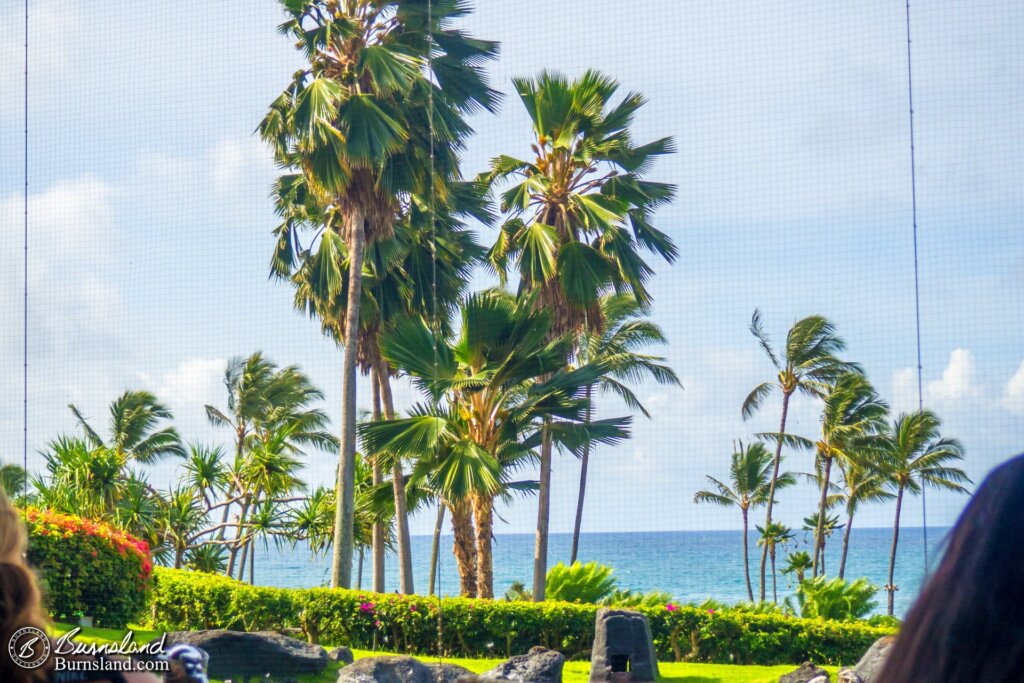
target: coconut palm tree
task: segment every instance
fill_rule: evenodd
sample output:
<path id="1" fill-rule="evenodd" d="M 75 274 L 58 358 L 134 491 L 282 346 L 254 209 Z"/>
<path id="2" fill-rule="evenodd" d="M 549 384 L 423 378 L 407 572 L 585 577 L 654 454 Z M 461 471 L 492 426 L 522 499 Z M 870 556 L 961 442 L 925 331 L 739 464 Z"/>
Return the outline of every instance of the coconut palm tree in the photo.
<path id="1" fill-rule="evenodd" d="M 741 513 L 743 525 L 743 556 L 745 577 L 749 601 L 755 601 L 750 576 L 748 553 L 748 517 L 750 510 L 766 504 L 770 490 L 772 465 L 772 455 L 762 442 L 755 442 L 746 446 L 740 441 L 735 444 L 731 457 L 730 474 L 731 485 L 709 476 L 705 477 L 713 488 L 699 491 L 694 496 L 695 503 L 710 503 L 726 507 L 738 507 Z M 795 477 L 790 473 L 782 473 L 776 483 L 776 490 L 795 484 Z"/>
<path id="2" fill-rule="evenodd" d="M 754 388 L 742 404 L 741 413 L 745 420 L 757 413 L 766 398 L 777 390 L 781 393 L 782 406 L 779 430 L 776 434 L 776 445 L 770 491 L 766 508 L 766 528 L 772 523 L 774 492 L 779 474 L 782 448 L 787 439 L 786 425 L 790 401 L 794 393 L 815 398 L 823 398 L 831 385 L 842 373 L 856 370 L 858 366 L 840 360 L 836 355 L 845 348 L 844 342 L 837 334 L 834 325 L 824 317 L 816 315 L 800 319 L 788 331 L 784 348 L 776 350 L 764 329 L 759 309 L 754 311 L 749 328 L 778 374 L 775 380 L 763 383 Z M 760 570 L 760 601 L 765 599 L 765 578 L 768 549 L 766 544 L 762 551 Z"/>
<path id="3" fill-rule="evenodd" d="M 624 294 L 609 294 L 601 297 L 600 306 L 603 325 L 599 330 L 587 329 L 581 332 L 576 355 L 581 363 L 600 358 L 606 360 L 613 369 L 595 385 L 587 386 L 585 395 L 588 405 L 585 421 L 589 422 L 592 418 L 594 390 L 615 395 L 622 399 L 627 406 L 649 418 L 649 413 L 629 386 L 650 377 L 660 384 L 681 385 L 675 372 L 664 363 L 664 358 L 641 353 L 644 348 L 653 344 L 663 344 L 667 341 L 660 327 L 645 317 L 646 310 L 631 296 Z M 591 448 L 590 444 L 585 444 L 581 458 L 581 468 L 578 499 L 571 550 L 570 566 L 576 563 L 580 537 Z"/>
<path id="4" fill-rule="evenodd" d="M 122 461 L 134 460 L 142 464 L 150 464 L 168 456 L 185 457 L 185 450 L 177 431 L 172 425 L 173 414 L 148 391 L 129 391 L 125 392 L 110 404 L 109 436 L 106 440 L 92 427 L 79 409 L 73 403 L 68 406 L 84 432 L 86 440 L 94 447 L 110 448 Z"/>
<path id="5" fill-rule="evenodd" d="M 861 504 L 891 501 L 895 496 L 887 490 L 887 479 L 879 461 L 876 446 L 872 443 L 858 450 L 853 457 L 848 457 L 839 462 L 843 480 L 840 499 L 845 509 L 847 519 L 844 532 L 838 578 L 844 579 L 850 538 L 855 514 Z"/>
<path id="6" fill-rule="evenodd" d="M 437 334 L 423 319 L 405 318 L 382 337 L 382 354 L 393 366 L 412 378 L 429 402 L 415 409 L 411 417 L 363 424 L 361 430 L 368 450 L 417 459 L 412 479 L 424 482 L 447 503 L 452 516 L 456 555 L 464 595 L 493 598 L 492 537 L 495 498 L 530 486 L 510 479 L 517 470 L 533 459 L 543 440 L 544 420 L 556 416 L 561 421 L 549 430 L 556 444 L 578 453 L 588 437 L 599 443 L 615 443 L 626 436 L 627 419 L 584 422 L 587 401 L 582 395 L 586 384 L 596 382 L 610 367 L 599 362 L 568 368 L 573 339 L 568 335 L 550 342 L 551 313 L 536 308 L 530 296 L 518 299 L 504 292 L 494 290 L 470 296 L 464 305 L 458 337 Z"/>
<path id="7" fill-rule="evenodd" d="M 259 129 L 262 137 L 272 144 L 278 162 L 290 172 L 279 181 L 287 186 L 301 179 L 302 190 L 315 198 L 300 204 L 319 208 L 305 216 L 291 213 L 280 230 L 275 263 L 290 272 L 299 260 L 309 263 L 317 297 L 331 301 L 347 286 L 344 320 L 337 324 L 345 351 L 342 375 L 342 409 L 332 586 L 350 586 L 354 545 L 355 461 L 355 376 L 359 346 L 361 281 L 367 244 L 390 237 L 405 195 L 428 188 L 435 194 L 435 177 L 449 178 L 457 176 L 457 154 L 470 130 L 462 115 L 477 107 L 493 108 L 497 98 L 484 79 L 481 64 L 496 55 L 496 44 L 473 39 L 452 27 L 453 20 L 467 12 L 461 3 L 449 3 L 427 8 L 411 0 L 282 0 L 289 18 L 280 29 L 294 38 L 308 63 L 272 104 Z M 297 231 L 311 227 L 314 235 L 306 248 L 297 247 Z"/>
<path id="8" fill-rule="evenodd" d="M 778 522 L 773 522 L 765 527 L 755 526 L 759 533 L 758 545 L 763 546 L 770 557 L 772 581 L 773 602 L 778 603 L 777 590 L 776 555 L 778 548 L 785 546 L 793 539 L 794 535 L 790 528 Z"/>
<path id="9" fill-rule="evenodd" d="M 672 263 L 678 252 L 671 238 L 651 225 L 654 208 L 671 200 L 675 189 L 670 185 L 645 180 L 643 176 L 656 157 L 674 151 L 669 137 L 638 145 L 633 142 L 630 130 L 634 117 L 645 101 L 642 95 L 631 92 L 615 103 L 618 83 L 592 69 L 573 81 L 548 71 L 535 78 L 514 78 L 514 86 L 533 123 L 532 161 L 501 155 L 494 160 L 486 181 L 511 181 L 501 196 L 501 208 L 507 219 L 488 258 L 503 282 L 509 270 L 517 271 L 520 293 L 534 292 L 536 305 L 553 313 L 552 337 L 601 328 L 600 296 L 611 290 L 630 294 L 641 306 L 651 303 L 647 283 L 653 271 L 641 255 L 646 249 Z M 532 595 L 536 601 L 544 601 L 546 583 L 552 440 L 545 438 L 541 448 L 537 531 Z"/>
<path id="10" fill-rule="evenodd" d="M 888 594 L 887 609 L 890 616 L 894 613 L 894 594 L 897 589 L 894 583 L 894 576 L 903 498 L 906 493 L 919 494 L 924 486 L 938 489 L 966 493 L 965 484 L 972 483 L 965 472 L 951 464 L 964 459 L 963 447 L 958 440 L 940 436 L 940 419 L 929 410 L 921 410 L 907 414 L 901 414 L 893 421 L 879 441 L 884 472 L 896 494 L 895 514 L 889 566 L 888 583 L 885 588 Z"/>
<path id="11" fill-rule="evenodd" d="M 820 535 L 822 542 L 816 549 L 816 562 L 812 562 L 812 577 L 825 574 L 825 550 L 827 542 L 837 530 L 843 528 L 838 515 L 830 514 L 830 510 L 839 502 L 838 486 L 833 483 L 830 487 L 830 493 L 827 498 L 825 512 L 823 516 L 819 511 L 802 519 L 802 530 L 811 534 L 812 542 L 819 537 L 819 525 L 821 530 Z M 812 479 L 820 486 L 821 475 L 819 474 Z"/>
<path id="12" fill-rule="evenodd" d="M 789 554 L 787 558 L 787 564 L 780 572 L 785 575 L 791 574 L 795 575 L 798 586 L 804 582 L 806 576 L 806 572 L 812 568 L 812 561 L 810 555 L 805 551 L 798 551 Z"/>

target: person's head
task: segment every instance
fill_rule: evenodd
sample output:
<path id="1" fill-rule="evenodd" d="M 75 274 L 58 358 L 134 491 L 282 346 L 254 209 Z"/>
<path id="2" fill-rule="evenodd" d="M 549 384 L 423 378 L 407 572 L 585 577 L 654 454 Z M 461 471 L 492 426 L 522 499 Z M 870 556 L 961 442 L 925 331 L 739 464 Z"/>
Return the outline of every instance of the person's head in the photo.
<path id="1" fill-rule="evenodd" d="M 0 487 L 0 682 L 24 683 L 45 680 L 45 674 L 40 670 L 27 670 L 15 664 L 8 653 L 8 645 L 13 634 L 20 629 L 29 626 L 45 630 L 47 623 L 35 577 L 26 564 L 24 555 L 27 547 L 27 536 L 21 518 Z"/>
<path id="2" fill-rule="evenodd" d="M 878 683 L 905 683 L 909 681 L 962 681 L 973 680 L 999 683 L 1020 681 L 1024 665 L 1024 541 L 1024 454 L 995 469 L 979 487 L 946 540 L 946 548 L 940 564 L 911 610 L 888 657 Z"/>

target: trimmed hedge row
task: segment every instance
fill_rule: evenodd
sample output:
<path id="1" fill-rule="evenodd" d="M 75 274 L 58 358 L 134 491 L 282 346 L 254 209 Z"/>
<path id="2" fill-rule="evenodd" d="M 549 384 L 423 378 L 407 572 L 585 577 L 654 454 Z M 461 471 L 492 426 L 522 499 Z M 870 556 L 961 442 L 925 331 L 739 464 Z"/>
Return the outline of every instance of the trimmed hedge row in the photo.
<path id="1" fill-rule="evenodd" d="M 76 622 L 80 616 L 92 617 L 96 626 L 121 628 L 145 612 L 153 565 L 148 545 L 143 541 L 104 523 L 49 511 L 28 508 L 23 512 L 29 538 L 27 558 L 40 577 L 48 610 L 54 619 Z"/>
<path id="2" fill-rule="evenodd" d="M 442 599 L 321 588 L 289 589 L 251 586 L 223 577 L 157 567 L 151 614 L 154 627 L 165 630 L 238 629 L 247 631 L 300 629 L 308 640 L 414 654 L 470 657 L 511 656 L 538 644 L 561 651 L 570 659 L 589 659 L 597 605 L 514 602 L 453 598 Z M 855 663 L 875 640 L 893 631 L 857 622 L 848 623 L 731 611 L 703 610 L 686 606 L 668 605 L 656 608 L 640 608 L 649 618 L 659 659 L 721 663 L 778 664 L 811 661 L 832 664 Z"/>

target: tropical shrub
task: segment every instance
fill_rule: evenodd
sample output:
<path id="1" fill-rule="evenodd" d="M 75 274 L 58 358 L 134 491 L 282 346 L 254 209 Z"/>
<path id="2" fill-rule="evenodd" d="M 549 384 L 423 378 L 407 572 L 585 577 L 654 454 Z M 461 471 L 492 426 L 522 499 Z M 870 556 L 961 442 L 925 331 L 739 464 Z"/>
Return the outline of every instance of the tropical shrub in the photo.
<path id="1" fill-rule="evenodd" d="M 817 618 L 837 620 L 865 619 L 879 603 L 873 599 L 879 589 L 862 577 L 851 582 L 838 578 L 829 579 L 820 576 L 814 578 L 806 579 L 797 586 L 797 600 L 800 616 L 807 618 Z"/>
<path id="2" fill-rule="evenodd" d="M 309 641 L 418 654 L 472 657 L 511 656 L 538 644 L 562 651 L 568 658 L 584 659 L 590 656 L 597 605 L 554 602 L 541 603 L 429 597 L 322 588 L 290 589 L 251 586 L 223 577 L 157 567 L 151 609 L 154 627 L 169 630 L 222 628 L 252 630 L 302 629 Z M 664 660 L 777 664 L 809 660 L 831 664 L 854 663 L 877 638 L 894 633 L 892 629 L 871 627 L 863 623 L 800 619 L 784 615 L 767 615 L 731 610 L 707 610 L 670 603 L 636 608 L 649 617 L 658 657 Z M 439 644 L 438 621 L 442 626 Z"/>
<path id="3" fill-rule="evenodd" d="M 28 561 L 38 571 L 49 612 L 54 619 L 77 621 L 79 616 L 91 616 L 96 625 L 115 628 L 123 627 L 140 615 L 147 604 L 153 566 L 149 548 L 145 542 L 104 523 L 69 515 L 29 508 L 24 514 L 29 536 Z"/>
<path id="4" fill-rule="evenodd" d="M 616 589 L 616 581 L 611 567 L 597 562 L 581 563 L 577 561 L 568 567 L 560 562 L 549 570 L 546 579 L 546 598 L 553 601 L 584 603 L 598 603 L 612 595 Z"/>

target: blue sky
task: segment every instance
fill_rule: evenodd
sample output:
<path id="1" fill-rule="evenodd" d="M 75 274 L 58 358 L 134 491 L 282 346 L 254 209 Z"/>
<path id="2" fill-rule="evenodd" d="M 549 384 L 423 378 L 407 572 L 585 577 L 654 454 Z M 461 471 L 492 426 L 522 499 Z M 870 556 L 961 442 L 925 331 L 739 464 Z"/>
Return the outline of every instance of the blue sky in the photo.
<path id="1" fill-rule="evenodd" d="M 502 44 L 502 59 L 491 69 L 495 87 L 509 93 L 511 77 L 551 68 L 574 74 L 595 66 L 651 100 L 636 122 L 638 140 L 673 135 L 680 151 L 657 165 L 651 177 L 679 185 L 678 199 L 657 221 L 681 246 L 679 262 L 657 268 L 654 315 L 671 340 L 664 352 L 684 382 L 684 392 L 646 385 L 638 390 L 655 417 L 637 422 L 631 442 L 596 452 L 585 526 L 592 530 L 730 528 L 735 515 L 691 503 L 706 474 L 725 476 L 732 439 L 775 426 L 777 403 L 748 424 L 739 419 L 739 404 L 750 388 L 772 374 L 745 327 L 757 306 L 777 339 L 796 318 L 816 312 L 832 317 L 876 385 L 897 409 L 917 406 L 904 14 L 900 2 L 827 3 L 645 0 L 639 3 L 522 1 L 516 3 L 482 2 L 464 27 Z M 340 353 L 292 309 L 289 289 L 266 278 L 275 219 L 266 196 L 275 168 L 251 131 L 299 62 L 288 41 L 274 31 L 282 16 L 274 2 L 157 3 L 129 13 L 110 3 L 33 0 L 30 73 L 29 445 L 32 452 L 72 425 L 68 401 L 102 422 L 106 403 L 127 387 L 150 388 L 173 407 L 185 437 L 215 442 L 223 437 L 204 423 L 202 403 L 224 401 L 219 380 L 226 359 L 262 348 L 274 361 L 300 364 L 325 391 L 331 415 L 338 415 Z M 925 401 L 967 446 L 967 468 L 975 479 L 1024 446 L 1024 144 L 1019 113 L 1024 102 L 1024 6 L 1007 0 L 952 6 L 921 2 L 913 10 Z M 0 312 L 0 460 L 21 458 L 21 184 L 22 42 L 20 6 L 0 7 Z M 497 153 L 526 154 L 530 128 L 519 103 L 507 97 L 499 116 L 480 116 L 463 168 L 475 174 Z M 578 464 L 568 456 L 556 462 L 552 528 L 571 529 Z M 532 530 L 536 505 L 528 498 L 503 511 L 499 532 Z M 813 509 L 813 490 L 788 491 L 779 511 L 793 525 Z M 963 505 L 961 497 L 930 497 L 931 523 L 950 523 Z M 816 406 L 803 401 L 794 408 L 792 430 L 810 436 L 817 430 Z M 309 480 L 329 479 L 335 455 L 309 454 Z M 858 525 L 887 525 L 891 510 L 868 508 Z M 809 455 L 790 454 L 787 467 L 810 470 Z M 170 463 L 152 472 L 156 482 L 172 476 Z M 430 514 L 415 519 L 414 531 L 429 531 Z M 916 503 L 906 511 L 909 525 L 921 520 Z M 600 412 L 615 415 L 622 407 L 605 400 Z"/>

